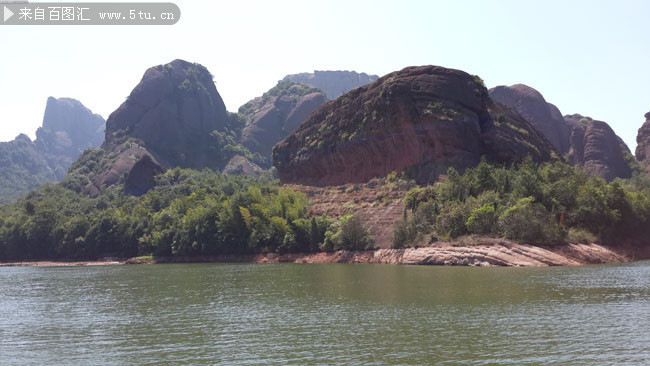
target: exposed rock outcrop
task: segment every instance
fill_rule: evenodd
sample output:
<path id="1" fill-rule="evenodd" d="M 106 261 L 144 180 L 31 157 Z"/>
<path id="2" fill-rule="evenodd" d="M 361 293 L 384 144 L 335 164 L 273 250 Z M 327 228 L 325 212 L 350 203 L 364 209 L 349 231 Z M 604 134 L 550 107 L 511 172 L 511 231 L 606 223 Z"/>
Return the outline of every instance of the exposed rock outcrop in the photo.
<path id="1" fill-rule="evenodd" d="M 557 107 L 547 102 L 538 91 L 526 85 L 517 84 L 510 86 L 500 86 L 490 89 L 490 96 L 495 100 L 513 109 L 526 119 L 538 130 L 563 154 L 568 154 L 571 164 L 582 167 L 587 173 L 598 176 L 610 181 L 617 177 L 630 178 L 635 163 L 632 158 L 628 147 L 615 133 L 606 122 L 596 121 L 578 114 L 563 117 Z"/>
<path id="2" fill-rule="evenodd" d="M 646 174 L 650 175 L 650 112 L 645 114 L 646 121 L 638 131 L 637 139 L 636 158 L 641 162 L 645 163 Z"/>
<path id="3" fill-rule="evenodd" d="M 359 73 L 352 71 L 315 71 L 312 73 L 302 73 L 289 75 L 285 76 L 284 81 L 303 83 L 314 86 L 324 91 L 329 99 L 335 99 L 352 89 L 365 85 L 378 79 L 378 75 L 369 75 L 365 73 Z"/>
<path id="4" fill-rule="evenodd" d="M 103 141 L 105 121 L 102 117 L 93 113 L 79 102 L 73 99 L 65 98 L 58 99 L 50 97 L 47 102 L 42 125 L 36 132 L 37 139 L 32 142 L 28 136 L 21 134 L 15 140 L 8 142 L 0 142 L 0 204 L 7 203 L 25 193 L 46 183 L 61 180 L 65 175 L 74 160 L 87 148 L 99 146 Z"/>
<path id="5" fill-rule="evenodd" d="M 573 126 L 570 142 L 569 161 L 576 166 L 582 166 L 587 173 L 598 176 L 610 181 L 618 177 L 623 178 L 629 178 L 632 174 L 631 160 L 633 160 L 630 150 L 624 142 L 620 139 L 606 122 L 599 121 L 577 114 L 568 116 L 564 119 Z"/>
<path id="6" fill-rule="evenodd" d="M 325 102 L 327 98 L 323 92 L 316 88 L 304 84 L 282 81 L 262 96 L 252 100 L 240 107 L 239 112 L 247 123 L 242 134 L 242 144 L 254 153 L 259 153 L 270 166 L 273 146 L 302 124 L 309 114 L 319 106 Z"/>
<path id="7" fill-rule="evenodd" d="M 222 173 L 232 175 L 245 175 L 253 177 L 258 177 L 263 173 L 261 168 L 244 157 L 239 155 L 236 155 L 230 160 L 226 166 L 222 171 Z"/>
<path id="8" fill-rule="evenodd" d="M 273 161 L 282 182 L 322 186 L 365 182 L 374 177 L 383 176 L 393 171 L 407 171 L 419 182 L 431 182 L 453 165 L 459 170 L 476 165 L 484 155 L 495 161 L 511 162 L 520 161 L 530 156 L 537 161 L 547 161 L 558 156 L 549 142 L 524 119 L 511 109 L 492 101 L 481 80 L 462 71 L 433 66 L 409 67 L 387 75 L 373 83 L 353 90 L 333 101 L 329 101 L 313 112 L 298 129 L 273 148 Z"/>
<path id="9" fill-rule="evenodd" d="M 489 90 L 490 96 L 493 100 L 512 108 L 528 121 L 551 142 L 558 151 L 563 154 L 567 154 L 570 148 L 569 143 L 572 127 L 565 122 L 561 113 L 557 107 L 547 102 L 541 94 L 536 90 L 524 84 L 516 84 L 511 86 L 498 86 Z"/>
<path id="10" fill-rule="evenodd" d="M 164 172 L 164 169 L 149 155 L 143 155 L 134 165 L 131 169 L 126 179 L 124 189 L 127 194 L 139 196 L 144 194 L 155 186 L 155 176 Z"/>
<path id="11" fill-rule="evenodd" d="M 126 261 L 127 264 L 161 263 L 238 262 L 271 263 L 361 263 L 384 264 L 473 266 L 490 267 L 503 266 L 524 267 L 571 266 L 588 264 L 623 263 L 642 258 L 647 258 L 647 253 L 626 252 L 622 250 L 595 244 L 569 244 L 544 247 L 502 241 L 497 243 L 489 243 L 470 246 L 456 246 L 449 243 L 439 242 L 430 246 L 402 249 L 382 249 L 363 251 L 351 251 L 343 250 L 332 252 L 306 253 L 292 253 L 282 254 L 274 253 L 254 255 L 235 255 L 158 258 L 150 259 L 132 258 Z"/>

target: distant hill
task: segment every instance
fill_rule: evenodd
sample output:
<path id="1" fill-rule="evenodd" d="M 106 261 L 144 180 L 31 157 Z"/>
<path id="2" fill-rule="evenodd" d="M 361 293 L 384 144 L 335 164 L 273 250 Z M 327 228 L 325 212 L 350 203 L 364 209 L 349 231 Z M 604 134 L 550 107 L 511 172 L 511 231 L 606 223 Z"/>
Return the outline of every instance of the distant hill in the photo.
<path id="1" fill-rule="evenodd" d="M 314 86 L 324 91 L 329 99 L 335 99 L 352 89 L 365 85 L 378 79 L 378 75 L 371 75 L 364 73 L 358 73 L 354 71 L 319 71 L 317 70 L 312 73 L 305 73 L 293 74 L 285 76 L 282 81 L 302 83 Z"/>
<path id="2" fill-rule="evenodd" d="M 35 188 L 47 183 L 62 180 L 72 163 L 85 149 L 98 146 L 102 143 L 104 136 L 105 121 L 101 116 L 94 114 L 77 100 L 66 98 L 57 99 L 50 96 L 47 102 L 42 125 L 36 132 L 36 141 L 31 141 L 28 136 L 21 134 L 15 140 L 7 142 L 0 142 L 0 203 L 6 203 Z"/>

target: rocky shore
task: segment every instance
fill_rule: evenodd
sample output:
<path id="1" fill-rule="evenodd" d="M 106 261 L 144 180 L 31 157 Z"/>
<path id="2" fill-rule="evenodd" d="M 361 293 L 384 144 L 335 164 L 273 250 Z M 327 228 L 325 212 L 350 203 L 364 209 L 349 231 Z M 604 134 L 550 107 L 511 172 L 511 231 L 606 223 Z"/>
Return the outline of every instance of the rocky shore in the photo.
<path id="1" fill-rule="evenodd" d="M 609 264 L 629 262 L 636 259 L 650 258 L 628 250 L 620 250 L 595 244 L 572 244 L 544 247 L 506 242 L 466 246 L 458 246 L 446 243 L 439 243 L 426 247 L 399 249 L 380 249 L 364 251 L 343 251 L 312 253 L 291 253 L 280 255 L 275 253 L 249 256 L 179 257 L 141 260 L 131 259 L 125 262 L 131 264 L 152 263 L 234 262 L 271 263 L 359 263 L 382 264 L 428 265 L 493 266 L 537 267 L 548 266 L 573 266 L 591 264 Z"/>
<path id="2" fill-rule="evenodd" d="M 425 247 L 398 249 L 379 249 L 364 251 L 344 251 L 309 253 L 301 253 L 244 255 L 202 256 L 197 257 L 133 258 L 122 260 L 113 258 L 96 261 L 43 261 L 0 263 L 0 267 L 15 266 L 73 266 L 174 263 L 354 263 L 420 265 L 440 265 L 492 267 L 497 266 L 518 267 L 573 266 L 596 264 L 610 264 L 623 263 L 650 258 L 650 252 L 636 250 L 632 248 L 615 248 L 594 244 L 571 244 L 551 246 L 535 246 L 502 241 L 497 243 L 462 246 L 446 243 L 439 243 Z"/>

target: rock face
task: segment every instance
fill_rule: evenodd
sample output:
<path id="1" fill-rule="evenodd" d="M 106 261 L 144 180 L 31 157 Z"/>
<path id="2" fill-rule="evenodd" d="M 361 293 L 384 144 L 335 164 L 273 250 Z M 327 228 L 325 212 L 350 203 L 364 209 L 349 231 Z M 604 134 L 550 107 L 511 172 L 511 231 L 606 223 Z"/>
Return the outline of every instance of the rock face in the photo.
<path id="1" fill-rule="evenodd" d="M 217 142 L 213 135 L 213 131 L 224 131 L 231 123 L 231 119 L 206 67 L 181 60 L 176 60 L 171 63 L 150 68 L 145 73 L 141 81 L 131 93 L 127 100 L 114 112 L 110 115 L 106 125 L 106 138 L 104 149 L 110 149 L 129 138 L 139 140 L 162 164 L 195 168 L 214 167 L 219 156 L 210 153 Z"/>
<path id="2" fill-rule="evenodd" d="M 645 163 L 646 174 L 650 175 L 650 112 L 645 114 L 646 121 L 638 131 L 637 139 L 636 158 L 640 161 Z"/>
<path id="3" fill-rule="evenodd" d="M 243 119 L 227 111 L 208 70 L 200 65 L 181 60 L 176 60 L 168 64 L 156 66 L 147 70 L 139 84 L 135 87 L 128 98 L 106 121 L 106 137 L 100 152 L 85 156 L 77 162 L 71 174 L 81 179 L 87 175 L 89 179 L 81 186 L 72 179 L 68 180 L 69 187 L 94 195 L 105 187 L 124 183 L 126 192 L 135 195 L 143 194 L 153 186 L 153 176 L 169 168 L 176 167 L 200 169 L 207 168 L 215 170 L 222 169 L 236 153 L 246 150 L 237 143 L 244 124 Z"/>
<path id="4" fill-rule="evenodd" d="M 155 176 L 162 173 L 164 171 L 160 165 L 156 162 L 153 159 L 150 155 L 145 155 L 138 160 L 130 171 L 126 179 L 124 191 L 128 194 L 138 196 L 142 195 L 155 186 Z"/>
<path id="5" fill-rule="evenodd" d="M 632 171 L 630 164 L 631 153 L 628 147 L 615 133 L 607 123 L 589 118 L 578 114 L 565 116 L 565 120 L 573 126 L 570 142 L 569 160 L 571 164 L 578 166 L 582 166 L 587 173 L 601 177 L 608 181 L 610 181 L 618 177 L 625 178 L 631 177 Z"/>
<path id="6" fill-rule="evenodd" d="M 336 99 L 341 95 L 357 87 L 365 85 L 378 79 L 378 75 L 369 75 L 365 73 L 359 73 L 352 71 L 315 71 L 312 73 L 303 73 L 288 75 L 281 81 L 297 82 L 314 86 L 324 91 L 329 99 Z"/>
<path id="7" fill-rule="evenodd" d="M 575 166 L 582 166 L 587 173 L 598 176 L 610 181 L 617 177 L 630 178 L 633 169 L 631 165 L 636 164 L 631 157 L 630 151 L 626 144 L 614 132 L 607 123 L 600 121 L 595 121 L 588 117 L 584 117 L 578 114 L 563 117 L 557 107 L 547 102 L 537 90 L 522 84 L 517 84 L 510 86 L 500 86 L 490 89 L 490 96 L 495 100 L 513 109 L 526 119 L 550 141 L 558 151 L 569 157 L 569 161 Z"/>
<path id="8" fill-rule="evenodd" d="M 365 182 L 374 177 L 383 176 L 393 171 L 406 171 L 420 183 L 434 181 L 451 166 L 462 169 L 476 165 L 484 154 L 493 161 L 515 162 L 530 156 L 538 162 L 558 157 L 551 144 L 524 119 L 511 109 L 492 101 L 481 80 L 462 71 L 433 66 L 409 67 L 387 75 L 373 83 L 353 90 L 333 101 L 329 101 L 313 112 L 298 129 L 273 148 L 273 161 L 282 182 L 312 185 L 334 185 Z"/>
<path id="9" fill-rule="evenodd" d="M 325 102 L 327 98 L 323 92 L 316 88 L 307 85 L 285 81 L 281 82 L 262 96 L 254 99 L 240 107 L 239 112 L 247 123 L 242 134 L 242 144 L 248 148 L 251 152 L 260 154 L 265 160 L 266 164 L 270 165 L 273 146 L 295 130 L 307 117 L 312 111 Z"/>
<path id="10" fill-rule="evenodd" d="M 520 244 L 504 241 L 499 243 L 474 245 L 470 247 L 456 246 L 446 243 L 437 243 L 431 246 L 415 248 L 399 249 L 380 249 L 372 251 L 347 251 L 325 252 L 310 254 L 303 254 L 291 253 L 282 255 L 272 254 L 255 256 L 252 260 L 259 263 L 361 263 L 387 264 L 476 266 L 488 267 L 501 266 L 528 267 L 567 266 L 587 264 L 620 263 L 630 262 L 631 258 L 610 248 L 595 244 L 569 244 L 552 247 L 544 247 Z"/>
<path id="11" fill-rule="evenodd" d="M 36 132 L 37 139 L 33 143 L 28 136 L 21 134 L 15 140 L 8 142 L 0 142 L 0 204 L 7 203 L 23 194 L 48 182 L 54 182 L 62 179 L 73 162 L 85 149 L 98 146 L 102 143 L 105 123 L 102 117 L 93 113 L 79 102 L 73 99 L 63 98 L 57 99 L 50 97 L 47 102 L 42 126 Z"/>
<path id="12" fill-rule="evenodd" d="M 101 146 L 104 139 L 105 120 L 100 115 L 94 114 L 77 100 L 68 98 L 55 98 L 48 98 L 42 126 L 36 132 L 35 146 L 43 155 L 55 173 L 57 180 L 63 179 L 69 167 L 85 149 Z"/>
<path id="13" fill-rule="evenodd" d="M 552 104 L 548 103 L 538 91 L 524 84 L 517 84 L 510 86 L 498 86 L 489 90 L 490 96 L 493 100 L 512 108 L 528 121 L 551 142 L 556 149 L 563 154 L 567 154 L 570 148 L 569 143 L 572 128 L 567 124 L 558 108 Z"/>

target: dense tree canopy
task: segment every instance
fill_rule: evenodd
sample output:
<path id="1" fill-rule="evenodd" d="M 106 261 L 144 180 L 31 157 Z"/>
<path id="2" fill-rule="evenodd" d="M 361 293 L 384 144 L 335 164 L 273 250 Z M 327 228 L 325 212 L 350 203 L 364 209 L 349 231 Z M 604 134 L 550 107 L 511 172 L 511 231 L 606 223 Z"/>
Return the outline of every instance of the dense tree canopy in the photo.
<path id="1" fill-rule="evenodd" d="M 171 255 L 244 254 L 271 251 L 315 251 L 323 241 L 330 222 L 327 218 L 307 217 L 308 204 L 304 194 L 273 185 L 271 181 L 255 180 L 245 177 L 223 175 L 209 171 L 198 171 L 173 169 L 158 177 L 157 186 L 141 197 L 126 196 L 116 187 L 107 188 L 98 198 L 88 198 L 60 185 L 51 184 L 38 189 L 10 205 L 0 208 L 0 259 L 95 258 L 102 256 L 133 256 L 141 254 Z"/>

